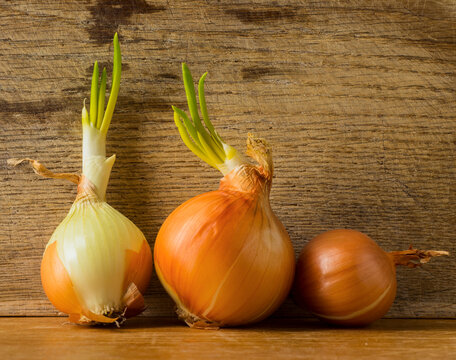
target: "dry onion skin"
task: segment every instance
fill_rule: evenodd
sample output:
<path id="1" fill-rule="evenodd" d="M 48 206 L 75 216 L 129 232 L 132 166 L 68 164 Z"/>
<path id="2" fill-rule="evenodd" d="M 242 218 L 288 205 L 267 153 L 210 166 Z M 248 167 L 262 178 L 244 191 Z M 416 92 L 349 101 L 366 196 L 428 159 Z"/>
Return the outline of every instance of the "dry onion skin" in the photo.
<path id="1" fill-rule="evenodd" d="M 234 148 L 224 143 L 209 121 L 204 95 L 204 81 L 206 74 L 201 77 L 198 90 L 200 106 L 205 128 L 198 114 L 193 80 L 187 66 L 183 63 L 183 74 L 189 109 L 193 122 L 188 118 L 184 111 L 174 107 L 174 118 L 184 143 L 200 158 L 223 173 L 219 189 L 195 197 L 185 202 L 172 212 L 163 224 L 157 236 L 154 251 L 155 270 L 164 287 L 176 303 L 178 315 L 192 328 L 214 328 L 248 324 L 262 320 L 275 311 L 286 298 L 293 281 L 295 264 L 294 252 L 287 231 L 271 209 L 269 197 L 273 173 L 271 150 L 265 141 L 249 134 L 247 142 L 247 154 L 257 161 L 259 165 L 253 165 L 244 160 Z"/>
<path id="2" fill-rule="evenodd" d="M 333 324 L 352 326 L 363 326 L 369 324 L 385 315 L 391 306 L 396 296 L 396 266 L 401 265 L 414 268 L 428 262 L 432 257 L 450 254 L 444 251 L 408 249 L 404 251 L 385 252 L 371 239 L 366 235 L 358 231 L 346 229 L 340 229 L 322 233 L 313 239 L 303 248 L 297 263 L 296 276 L 294 289 L 296 302 L 324 321 Z"/>
<path id="3" fill-rule="evenodd" d="M 116 155 L 106 158 L 106 136 L 111 120 L 119 91 L 121 70 L 121 53 L 117 34 L 114 36 L 114 60 L 112 85 L 109 100 L 105 110 L 107 70 L 103 69 L 100 84 L 98 62 L 94 66 L 89 114 L 84 104 L 82 115 L 83 141 L 83 176 L 67 173 L 53 173 L 34 159 L 9 159 L 9 164 L 16 165 L 23 162 L 29 162 L 36 173 L 45 177 L 65 179 L 78 185 L 77 196 L 68 214 L 54 232 L 45 250 L 41 265 L 41 279 L 45 293 L 54 306 L 60 311 L 69 315 L 69 321 L 80 324 L 119 323 L 126 319 L 141 313 L 145 307 L 143 296 L 149 282 L 152 270 L 152 256 L 150 248 L 143 234 L 134 223 L 108 204 L 105 199 L 106 190 Z"/>

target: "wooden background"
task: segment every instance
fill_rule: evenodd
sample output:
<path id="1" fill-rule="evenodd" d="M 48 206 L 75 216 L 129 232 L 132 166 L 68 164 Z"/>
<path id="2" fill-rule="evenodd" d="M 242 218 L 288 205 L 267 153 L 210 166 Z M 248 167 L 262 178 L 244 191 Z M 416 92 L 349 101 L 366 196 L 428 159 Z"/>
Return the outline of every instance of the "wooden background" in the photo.
<path id="1" fill-rule="evenodd" d="M 345 227 L 365 231 L 386 250 L 406 249 L 412 242 L 416 247 L 449 250 L 454 257 L 438 259 L 422 270 L 398 269 L 399 293 L 388 317 L 456 317 L 456 206 L 456 5 L 454 1 L 396 0 L 370 1 L 183 1 L 105 0 L 96 2 L 78 1 L 0 1 L 0 315 L 56 315 L 41 289 L 39 273 L 42 252 L 54 229 L 65 216 L 75 196 L 76 188 L 67 182 L 39 178 L 27 168 L 8 169 L 6 158 L 27 156 L 39 159 L 55 171 L 77 172 L 81 166 L 81 137 L 80 114 L 83 99 L 89 97 L 92 67 L 95 59 L 111 68 L 113 32 L 118 31 L 124 60 L 119 101 L 108 136 L 108 154 L 118 154 L 108 190 L 108 202 L 135 222 L 145 234 L 151 245 L 164 218 L 184 200 L 217 187 L 221 175 L 197 159 L 181 142 L 173 122 L 171 104 L 186 108 L 180 65 L 185 60 L 196 77 L 208 70 L 206 93 L 211 118 L 227 142 L 243 150 L 248 130 L 268 139 L 273 146 L 276 173 L 271 196 L 272 206 L 289 231 L 297 254 L 306 242 L 324 230 Z M 154 275 L 147 295 L 148 315 L 173 315 L 173 306 Z M 289 299 L 279 311 L 278 316 L 306 316 Z"/>

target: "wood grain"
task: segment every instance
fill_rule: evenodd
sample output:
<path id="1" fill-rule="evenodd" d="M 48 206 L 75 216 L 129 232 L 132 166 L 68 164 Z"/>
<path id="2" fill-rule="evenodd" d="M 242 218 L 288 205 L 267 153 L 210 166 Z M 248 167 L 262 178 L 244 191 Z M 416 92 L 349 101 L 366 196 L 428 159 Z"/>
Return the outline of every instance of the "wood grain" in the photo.
<path id="1" fill-rule="evenodd" d="M 52 355 L 52 359 L 98 359 L 102 356 L 111 359 L 232 359 L 236 358 L 261 359 L 352 359 L 356 358 L 369 359 L 398 359 L 411 358 L 444 359 L 451 358 L 456 350 L 456 320 L 401 320 L 391 319 L 381 320 L 370 327 L 362 329 L 341 329 L 326 327 L 315 320 L 269 321 L 250 328 L 213 330 L 201 330 L 191 329 L 178 323 L 164 319 L 139 318 L 130 320 L 123 328 L 89 328 L 66 323 L 60 318 L 0 318 L 0 356 L 5 359 L 48 359 Z"/>
<path id="2" fill-rule="evenodd" d="M 447 250 L 456 254 L 456 140 L 456 5 L 454 1 L 315 1 L 179 1 L 112 0 L 88 1 L 1 1 L 0 6 L 0 180 L 0 315 L 50 315 L 56 313 L 41 289 L 39 274 L 40 259 L 51 234 L 69 209 L 77 190 L 66 182 L 40 179 L 27 168 L 8 169 L 6 158 L 33 157 L 56 171 L 76 172 L 81 168 L 81 140 L 80 113 L 83 99 L 89 97 L 92 66 L 95 59 L 110 69 L 113 33 L 118 30 L 124 59 L 119 101 L 108 137 L 108 154 L 118 154 L 108 190 L 108 202 L 140 226 L 151 245 L 164 218 L 184 200 L 217 187 L 220 175 L 193 156 L 181 142 L 172 120 L 171 104 L 186 108 L 179 64 L 187 61 L 195 77 L 207 71 L 206 94 L 211 118 L 227 143 L 243 150 L 247 131 L 267 138 L 273 146 L 276 173 L 271 196 L 272 206 L 289 231 L 297 254 L 305 243 L 322 231 L 335 228 L 355 228 L 368 234 L 387 251 L 415 247 Z M 452 257 L 437 260 L 420 270 L 398 269 L 398 297 L 388 317 L 456 317 L 456 263 Z M 154 275 L 147 297 L 148 315 L 172 316 L 174 307 Z M 276 315 L 286 317 L 307 316 L 289 300 Z"/>

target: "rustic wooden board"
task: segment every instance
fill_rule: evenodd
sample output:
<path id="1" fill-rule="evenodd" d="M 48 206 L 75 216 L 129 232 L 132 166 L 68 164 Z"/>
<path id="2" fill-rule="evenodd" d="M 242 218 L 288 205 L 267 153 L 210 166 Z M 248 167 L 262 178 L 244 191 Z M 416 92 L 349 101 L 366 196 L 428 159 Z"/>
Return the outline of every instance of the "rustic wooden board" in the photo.
<path id="1" fill-rule="evenodd" d="M 258 359 L 369 359 L 448 359 L 453 357 L 456 350 L 456 320 L 384 319 L 367 328 L 361 329 L 341 329 L 327 327 L 315 320 L 305 319 L 289 321 L 280 320 L 268 321 L 249 328 L 214 330 L 201 330 L 191 329 L 179 323 L 162 318 L 154 319 L 149 318 L 133 319 L 120 329 L 115 328 L 83 327 L 67 323 L 61 318 L 0 318 L 0 356 L 5 359 L 49 359 L 51 353 L 53 359 L 98 359 L 102 356 L 111 359 L 231 359 L 239 358 Z"/>
<path id="2" fill-rule="evenodd" d="M 266 138 L 273 144 L 276 175 L 271 196 L 272 205 L 290 233 L 297 253 L 315 234 L 328 229 L 346 227 L 365 231 L 386 250 L 403 249 L 413 243 L 416 247 L 443 249 L 456 253 L 456 121 L 456 5 L 454 1 L 317 1 L 178 1 L 110 0 L 94 2 L 0 1 L 0 180 L 0 315 L 56 315 L 41 288 L 38 268 L 45 245 L 73 202 L 76 189 L 68 183 L 39 178 L 26 168 L 13 169 L 6 167 L 6 158 L 32 156 L 57 171 L 78 171 L 81 164 L 80 112 L 83 99 L 89 97 L 92 65 L 96 59 L 110 68 L 113 32 L 119 31 L 123 56 L 123 74 L 118 104 L 108 137 L 108 153 L 118 154 L 108 192 L 108 201 L 141 228 L 152 246 L 161 223 L 174 208 L 188 198 L 217 187 L 220 175 L 197 159 L 182 144 L 173 123 L 170 104 L 186 107 L 179 63 L 187 61 L 196 76 L 208 71 L 206 94 L 212 120 L 227 142 L 242 150 L 248 130 Z M 454 258 L 439 259 L 422 270 L 399 269 L 399 294 L 388 317 L 456 317 L 456 267 Z M 172 305 L 154 275 L 147 297 L 148 315 L 172 315 Z M 289 301 L 278 311 L 278 316 L 306 316 Z"/>

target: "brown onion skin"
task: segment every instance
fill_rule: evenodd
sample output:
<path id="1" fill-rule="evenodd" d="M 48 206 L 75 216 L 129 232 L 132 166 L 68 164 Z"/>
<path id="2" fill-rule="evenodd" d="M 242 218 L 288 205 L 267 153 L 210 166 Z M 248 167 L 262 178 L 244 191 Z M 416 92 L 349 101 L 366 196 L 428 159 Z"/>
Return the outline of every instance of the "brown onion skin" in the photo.
<path id="1" fill-rule="evenodd" d="M 323 321 L 334 324 L 349 326 L 362 326 L 367 325 L 380 318 L 387 313 L 395 298 L 397 285 L 395 265 L 391 257 L 366 235 L 358 231 L 346 229 L 339 229 L 326 232 L 319 235 L 310 241 L 303 249 L 298 259 L 295 282 L 295 299 L 299 305 L 309 310 Z"/>
<path id="2" fill-rule="evenodd" d="M 291 241 L 285 228 L 273 212 L 269 204 L 270 178 L 266 179 L 256 167 L 251 165 L 242 165 L 226 175 L 221 181 L 219 190 L 208 192 L 188 200 L 172 212 L 162 225 L 155 241 L 154 254 L 156 272 L 160 280 L 180 308 L 179 315 L 190 327 L 207 328 L 245 325 L 260 321 L 272 314 L 286 298 L 293 283 L 295 267 L 295 256 Z"/>

